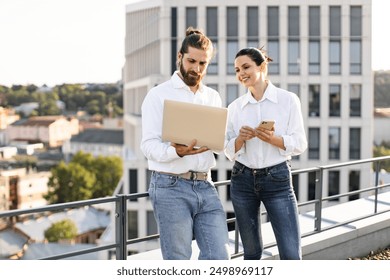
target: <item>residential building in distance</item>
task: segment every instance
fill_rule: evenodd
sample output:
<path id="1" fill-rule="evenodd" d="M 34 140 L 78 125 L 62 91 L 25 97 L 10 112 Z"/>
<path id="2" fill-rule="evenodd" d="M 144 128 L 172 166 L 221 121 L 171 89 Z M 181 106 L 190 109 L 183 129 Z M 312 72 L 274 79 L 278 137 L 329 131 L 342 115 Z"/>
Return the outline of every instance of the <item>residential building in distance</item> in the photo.
<path id="1" fill-rule="evenodd" d="M 271 0 L 248 0 L 244 2 L 208 0 L 173 0 L 169 1 L 143 0 L 126 5 L 125 63 L 123 71 L 124 109 L 124 143 L 125 147 L 124 168 L 124 193 L 147 192 L 150 174 L 146 160 L 140 149 L 141 133 L 141 104 L 148 91 L 156 85 L 168 80 L 176 68 L 177 53 L 188 26 L 200 27 L 212 40 L 217 50 L 216 55 L 208 67 L 205 83 L 220 92 L 224 107 L 246 91 L 236 80 L 234 66 L 235 55 L 239 49 L 246 47 L 263 47 L 273 60 L 269 65 L 269 78 L 274 84 L 297 94 L 301 101 L 305 127 L 309 144 L 307 151 L 292 160 L 292 169 L 325 165 L 372 157 L 373 135 L 373 78 L 371 66 L 371 0 L 333 0 L 327 1 L 281 0 L 276 2 Z M 369 186 L 372 182 L 371 166 L 364 165 L 325 171 L 323 196 L 328 196 Z M 133 238 L 157 232 L 151 204 L 142 200 L 129 202 L 129 237 Z M 315 173 L 294 175 L 293 181 L 296 194 L 300 203 L 314 198 Z M 221 153 L 217 158 L 217 164 L 212 171 L 214 181 L 230 180 L 232 163 Z M 228 187 L 220 187 L 218 190 L 228 217 L 234 216 Z M 147 250 L 154 246 L 158 246 L 157 242 L 144 242 L 130 249 L 138 252 Z M 328 202 L 331 204 L 348 201 L 348 196 Z"/>
<path id="2" fill-rule="evenodd" d="M 20 143 L 44 143 L 47 148 L 56 148 L 62 146 L 65 140 L 69 140 L 72 136 L 79 133 L 79 121 L 75 118 L 67 118 L 63 116 L 39 116 L 35 117 L 31 117 L 27 119 L 22 119 L 11 124 L 6 130 L 7 139 L 9 143 L 13 142 Z"/>
<path id="3" fill-rule="evenodd" d="M 74 155 L 80 151 L 91 154 L 96 157 L 97 156 L 117 156 L 123 158 L 124 149 L 123 140 L 123 130 L 117 129 L 107 129 L 99 128 L 95 129 L 87 129 L 74 136 L 70 139 L 66 141 L 62 147 L 62 151 L 67 162 Z"/>
<path id="4" fill-rule="evenodd" d="M 48 193 L 48 183 L 51 172 L 43 171 L 45 172 L 28 172 L 26 168 L 16 168 L 18 169 L 0 170 L 0 211 L 19 209 L 26 209 L 44 206 L 47 205 L 47 201 L 43 196 Z"/>

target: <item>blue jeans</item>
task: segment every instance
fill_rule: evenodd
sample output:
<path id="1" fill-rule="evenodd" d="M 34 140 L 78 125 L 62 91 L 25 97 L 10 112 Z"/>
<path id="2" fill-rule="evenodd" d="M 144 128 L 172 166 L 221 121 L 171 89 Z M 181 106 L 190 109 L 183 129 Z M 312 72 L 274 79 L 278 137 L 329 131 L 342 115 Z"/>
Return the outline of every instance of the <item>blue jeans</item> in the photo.
<path id="1" fill-rule="evenodd" d="M 244 259 L 249 259 L 256 260 L 261 258 L 263 249 L 263 245 L 261 233 L 260 210 L 261 202 L 264 203 L 277 243 L 280 259 L 301 259 L 301 245 L 297 203 L 291 181 L 291 170 L 288 162 L 284 162 L 271 167 L 260 169 L 251 169 L 236 161 L 233 167 L 231 181 L 231 197 L 244 250 Z"/>
<path id="2" fill-rule="evenodd" d="M 169 260 L 190 259 L 192 254 L 192 241 L 194 237 L 200 250 L 199 259 L 209 259 L 224 260 L 230 258 L 229 249 L 229 243 L 226 218 L 225 213 L 216 190 L 211 182 L 199 180 L 188 180 L 175 176 L 154 172 L 153 171 L 150 184 L 149 192 L 160 234 L 160 241 L 163 258 Z"/>

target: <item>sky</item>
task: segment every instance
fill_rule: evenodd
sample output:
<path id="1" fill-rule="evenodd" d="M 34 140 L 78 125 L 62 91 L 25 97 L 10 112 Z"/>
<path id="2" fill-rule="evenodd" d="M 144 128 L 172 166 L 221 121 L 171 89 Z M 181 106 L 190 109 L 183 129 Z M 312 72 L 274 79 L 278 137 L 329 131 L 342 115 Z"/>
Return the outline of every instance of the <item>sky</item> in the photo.
<path id="1" fill-rule="evenodd" d="M 14 84 L 34 84 L 38 86 L 45 84 L 49 86 L 66 83 L 114 83 L 121 79 L 121 71 L 125 61 L 124 52 L 125 24 L 125 5 L 135 0 L 0 0 L 0 85 L 10 86 Z M 372 70 L 390 70 L 390 37 L 386 28 L 390 25 L 390 1 L 384 0 L 372 0 Z"/>

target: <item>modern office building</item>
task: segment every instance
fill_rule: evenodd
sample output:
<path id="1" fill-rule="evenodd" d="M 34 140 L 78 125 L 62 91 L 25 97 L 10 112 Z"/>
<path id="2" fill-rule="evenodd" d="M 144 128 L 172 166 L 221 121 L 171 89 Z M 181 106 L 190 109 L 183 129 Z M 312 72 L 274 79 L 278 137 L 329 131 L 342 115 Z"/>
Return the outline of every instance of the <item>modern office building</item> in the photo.
<path id="1" fill-rule="evenodd" d="M 176 69 L 177 52 L 188 26 L 200 27 L 214 42 L 217 52 L 208 69 L 205 83 L 219 91 L 225 106 L 246 91 L 236 80 L 233 63 L 236 52 L 245 46 L 263 47 L 274 61 L 269 64 L 269 78 L 276 85 L 294 92 L 300 97 L 309 146 L 307 151 L 292 161 L 293 169 L 312 167 L 372 157 L 373 135 L 373 74 L 371 68 L 371 0 L 308 0 L 248 0 L 243 2 L 228 0 L 146 0 L 135 2 L 126 6 L 125 64 L 123 70 L 124 100 L 124 143 L 126 147 L 124 162 L 124 193 L 146 192 L 150 175 L 145 158 L 140 149 L 141 133 L 141 104 L 148 91 L 156 85 L 168 79 Z M 323 197 L 372 185 L 370 165 L 359 168 L 344 168 L 325 172 Z M 129 239 L 157 232 L 151 205 L 147 198 L 129 202 Z M 294 185 L 298 200 L 302 202 L 314 198 L 315 173 L 294 175 Z M 229 180 L 232 164 L 221 153 L 217 158 L 217 165 L 212 171 L 213 180 Z M 228 187 L 221 186 L 218 190 L 229 218 L 233 213 Z M 157 241 L 138 245 L 132 250 L 141 251 L 157 247 Z M 334 199 L 331 203 L 349 201 L 350 197 Z"/>

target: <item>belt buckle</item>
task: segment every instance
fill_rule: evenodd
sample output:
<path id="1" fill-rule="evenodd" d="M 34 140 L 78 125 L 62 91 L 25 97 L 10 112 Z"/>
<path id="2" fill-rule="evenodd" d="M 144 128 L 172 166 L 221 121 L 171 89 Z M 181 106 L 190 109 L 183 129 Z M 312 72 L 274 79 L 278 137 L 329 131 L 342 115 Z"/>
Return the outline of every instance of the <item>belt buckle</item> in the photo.
<path id="1" fill-rule="evenodd" d="M 191 173 L 190 178 L 192 180 L 197 180 L 197 172 L 191 171 L 190 171 L 190 175 Z"/>

